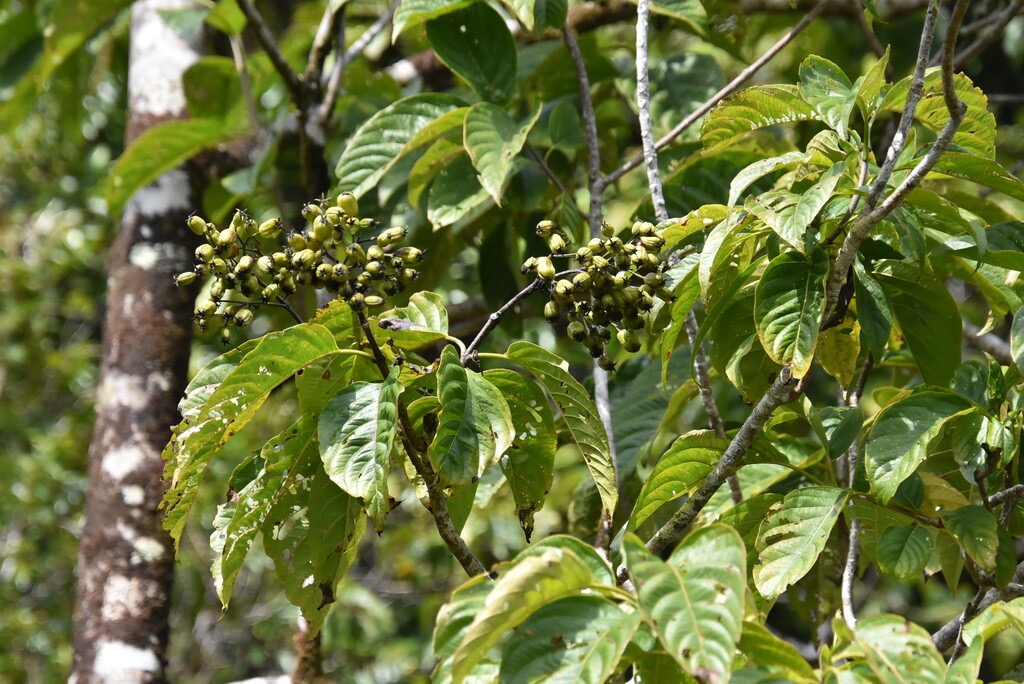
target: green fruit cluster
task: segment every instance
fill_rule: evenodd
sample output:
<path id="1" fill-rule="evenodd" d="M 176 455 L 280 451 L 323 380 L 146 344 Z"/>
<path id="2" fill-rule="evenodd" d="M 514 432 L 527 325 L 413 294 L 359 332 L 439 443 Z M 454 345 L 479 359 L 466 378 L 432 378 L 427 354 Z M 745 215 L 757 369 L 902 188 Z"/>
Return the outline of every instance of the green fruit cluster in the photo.
<path id="1" fill-rule="evenodd" d="M 258 224 L 241 210 L 236 212 L 227 228 L 221 229 L 196 214 L 188 218 L 188 228 L 206 240 L 195 251 L 194 269 L 176 277 L 177 285 L 188 285 L 203 277 L 212 276 L 209 299 L 197 305 L 194 317 L 201 328 L 218 319 L 224 323 L 223 338 L 227 340 L 229 326 L 244 327 L 253 322 L 254 308 L 262 304 L 282 303 L 303 284 L 325 289 L 345 299 L 353 310 L 381 307 L 390 296 L 403 291 L 419 274 L 415 267 L 423 258 L 422 250 L 402 244 L 407 235 L 405 227 L 388 228 L 371 237 L 356 238 L 377 225 L 372 219 L 359 218 L 356 198 L 350 193 L 341 193 L 332 205 L 322 202 L 305 204 L 301 212 L 308 225 L 302 229 L 285 233 L 279 218 Z"/>
<path id="2" fill-rule="evenodd" d="M 537 225 L 536 233 L 547 241 L 550 252 L 549 256 L 529 257 L 521 268 L 524 273 L 533 273 L 546 284 L 550 297 L 544 308 L 544 318 L 553 323 L 565 316 L 568 320 L 566 331 L 570 338 L 583 344 L 604 369 L 613 370 L 616 364 L 604 352 L 613 335 L 625 350 L 636 353 L 641 347 L 640 332 L 644 329 L 656 295 L 669 300 L 672 296 L 664 288 L 659 255 L 665 242 L 651 223 L 638 221 L 632 225 L 629 237 L 623 241 L 607 223 L 602 228 L 602 237 L 593 239 L 572 253 L 566 235 L 552 221 L 544 220 Z M 555 261 L 565 258 L 576 266 L 560 271 L 555 266 Z"/>

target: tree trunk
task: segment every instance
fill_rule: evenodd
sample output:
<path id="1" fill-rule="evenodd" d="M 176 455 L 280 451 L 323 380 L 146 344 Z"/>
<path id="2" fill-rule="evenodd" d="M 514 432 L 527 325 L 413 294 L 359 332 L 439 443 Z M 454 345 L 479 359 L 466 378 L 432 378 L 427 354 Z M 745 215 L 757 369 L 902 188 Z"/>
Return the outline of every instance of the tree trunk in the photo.
<path id="1" fill-rule="evenodd" d="M 163 682 L 168 628 L 167 622 L 173 565 L 173 545 L 163 529 L 159 505 L 164 491 L 161 451 L 178 419 L 177 404 L 186 383 L 192 330 L 191 317 L 194 292 L 177 289 L 172 277 L 190 266 L 194 237 L 184 225 L 195 198 L 196 173 L 180 168 L 167 173 L 132 197 L 125 209 L 120 233 L 107 257 L 108 286 L 96 420 L 91 445 L 88 490 L 79 558 L 73 641 L 74 657 L 71 681 L 81 684 L 97 682 Z M 128 98 L 128 143 L 154 124 L 187 115 L 181 76 L 199 56 L 194 36 L 185 40 L 164 23 L 159 11 L 195 7 L 185 0 L 141 0 L 132 6 Z"/>

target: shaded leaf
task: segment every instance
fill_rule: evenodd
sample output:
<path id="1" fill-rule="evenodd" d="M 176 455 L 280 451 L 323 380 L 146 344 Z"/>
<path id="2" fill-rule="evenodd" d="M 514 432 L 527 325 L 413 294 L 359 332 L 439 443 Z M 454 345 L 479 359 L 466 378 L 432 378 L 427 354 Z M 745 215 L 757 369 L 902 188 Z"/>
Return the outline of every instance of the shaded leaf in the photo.
<path id="1" fill-rule="evenodd" d="M 999 545 L 998 524 L 991 512 L 978 505 L 967 505 L 951 510 L 944 510 L 939 512 L 946 528 L 961 546 L 969 557 L 983 569 L 990 572 L 995 570 Z"/>
<path id="2" fill-rule="evenodd" d="M 791 682 L 816 682 L 814 671 L 797 649 L 791 644 L 781 639 L 760 624 L 752 622 L 743 622 L 742 633 L 738 646 L 739 651 L 754 664 L 775 675 L 782 677 Z"/>
<path id="3" fill-rule="evenodd" d="M 501 103 L 506 101 L 514 94 L 516 80 L 517 52 L 514 39 L 501 16 L 485 2 L 475 2 L 466 6 L 444 14 L 427 22 L 426 31 L 428 38 L 438 57 L 453 71 L 466 80 L 484 100 Z"/>
<path id="4" fill-rule="evenodd" d="M 781 364 L 790 364 L 794 377 L 801 377 L 810 369 L 820 327 L 824 304 L 824 283 L 828 273 L 828 258 L 822 250 L 815 250 L 810 259 L 793 252 L 785 253 L 774 259 L 767 266 L 756 287 L 754 315 L 758 335 L 765 350 L 774 361 Z"/>
<path id="5" fill-rule="evenodd" d="M 500 205 L 505 186 L 515 166 L 512 161 L 520 152 L 530 131 L 540 115 L 541 107 L 537 107 L 521 122 L 517 122 L 501 108 L 490 103 L 482 102 L 471 107 L 465 119 L 464 130 L 464 145 L 477 172 L 481 184 L 493 198 L 496 204 Z"/>
<path id="6" fill-rule="evenodd" d="M 906 579 L 920 574 L 928 563 L 932 554 L 933 546 L 931 534 L 924 527 L 917 525 L 902 527 L 889 527 L 882 533 L 876 548 L 876 558 L 881 571 L 898 579 Z"/>
<path id="7" fill-rule="evenodd" d="M 609 514 L 615 510 L 618 494 L 617 490 L 615 466 L 611 459 L 607 436 L 596 407 L 584 388 L 565 369 L 563 360 L 556 355 L 528 342 L 515 342 L 509 348 L 507 354 L 508 358 L 524 367 L 539 380 L 561 411 L 571 435 L 581 451 L 599 491 L 604 508 Z"/>

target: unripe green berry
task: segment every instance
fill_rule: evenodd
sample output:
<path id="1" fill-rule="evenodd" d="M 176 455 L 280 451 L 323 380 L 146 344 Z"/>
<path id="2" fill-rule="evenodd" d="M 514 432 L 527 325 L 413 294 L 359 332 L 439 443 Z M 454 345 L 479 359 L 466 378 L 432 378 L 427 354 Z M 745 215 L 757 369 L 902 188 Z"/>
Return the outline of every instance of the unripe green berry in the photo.
<path id="1" fill-rule="evenodd" d="M 211 300 L 219 301 L 224 295 L 226 289 L 222 280 L 216 280 L 211 284 L 210 293 Z"/>
<path id="2" fill-rule="evenodd" d="M 318 279 L 325 282 L 333 280 L 333 268 L 331 264 L 326 263 L 322 263 L 317 266 L 315 273 Z"/>
<path id="3" fill-rule="evenodd" d="M 315 259 L 315 252 L 311 249 L 304 249 L 295 253 L 292 257 L 292 264 L 295 268 L 304 269 L 311 266 Z"/>
<path id="4" fill-rule="evenodd" d="M 398 275 L 399 281 L 404 284 L 409 284 L 414 281 L 419 277 L 419 272 L 414 269 L 408 268 L 403 268 Z"/>
<path id="5" fill-rule="evenodd" d="M 199 236 L 203 236 L 206 231 L 206 223 L 204 219 L 198 215 L 192 214 L 187 220 L 187 224 L 190 231 Z"/>
<path id="6" fill-rule="evenodd" d="M 598 359 L 598 365 L 606 371 L 610 372 L 614 371 L 616 367 L 616 363 L 609 357 L 605 355 L 601 355 Z"/>
<path id="7" fill-rule="evenodd" d="M 206 300 L 196 306 L 196 313 L 204 317 L 214 314 L 217 308 L 217 304 L 211 300 Z"/>
<path id="8" fill-rule="evenodd" d="M 257 261 L 256 265 L 258 273 L 267 274 L 272 273 L 275 269 L 274 259 L 268 255 L 262 255 Z"/>
<path id="9" fill-rule="evenodd" d="M 235 274 L 244 274 L 250 272 L 255 265 L 255 261 L 250 255 L 243 255 L 238 261 L 234 269 Z"/>
<path id="10" fill-rule="evenodd" d="M 365 251 L 359 243 L 353 242 L 346 247 L 346 254 L 347 256 L 346 261 L 350 264 L 361 264 L 365 263 L 366 257 Z"/>
<path id="11" fill-rule="evenodd" d="M 361 310 L 364 306 L 364 296 L 357 292 L 352 295 L 348 300 L 348 304 L 351 309 L 355 311 Z"/>
<path id="12" fill-rule="evenodd" d="M 260 236 L 266 239 L 275 239 L 280 235 L 281 229 L 281 223 L 280 219 L 274 218 L 275 219 L 270 219 L 260 224 L 257 230 Z"/>
<path id="13" fill-rule="evenodd" d="M 288 235 L 287 242 L 293 251 L 298 252 L 307 248 L 306 237 L 302 234 L 297 232 L 293 232 Z"/>
<path id="14" fill-rule="evenodd" d="M 333 227 L 323 215 L 315 217 L 310 234 L 313 238 L 321 243 L 325 242 L 333 236 L 334 232 Z"/>
<path id="15" fill-rule="evenodd" d="M 280 287 L 277 283 L 272 283 L 263 288 L 262 297 L 266 302 L 277 298 L 280 293 Z"/>
<path id="16" fill-rule="evenodd" d="M 560 254 L 564 252 L 567 246 L 564 238 L 560 234 L 554 233 L 548 237 L 548 245 L 552 254 Z"/>
<path id="17" fill-rule="evenodd" d="M 217 244 L 222 247 L 227 247 L 235 244 L 237 237 L 237 232 L 235 228 L 230 227 L 219 232 L 217 239 Z"/>
<path id="18" fill-rule="evenodd" d="M 537 224 L 535 232 L 539 237 L 546 238 L 552 235 L 556 228 L 556 224 L 550 220 L 542 220 Z"/>
<path id="19" fill-rule="evenodd" d="M 374 307 L 383 305 L 385 301 L 383 297 L 376 295 L 365 295 L 363 298 L 364 304 L 368 307 Z"/>
<path id="20" fill-rule="evenodd" d="M 402 259 L 406 264 L 413 265 L 422 261 L 424 257 L 424 252 L 418 248 L 412 247 L 403 247 L 395 252 L 395 256 Z"/>
<path id="21" fill-rule="evenodd" d="M 626 329 L 624 330 L 619 330 L 617 334 L 617 338 L 619 342 L 625 350 L 631 353 L 634 353 L 640 350 L 641 346 L 640 341 L 636 333 L 631 330 Z"/>
<path id="22" fill-rule="evenodd" d="M 378 261 L 384 258 L 384 251 L 378 244 L 372 244 L 365 250 L 367 260 L 372 261 Z"/>
<path id="23" fill-rule="evenodd" d="M 603 237 L 610 238 L 615 235 L 615 231 L 613 227 L 607 223 L 603 221 L 601 228 L 601 233 Z"/>
<path id="24" fill-rule="evenodd" d="M 407 235 L 407 229 L 403 227 L 395 227 L 384 231 L 377 238 L 377 245 L 383 248 L 395 244 L 400 243 Z"/>
<path id="25" fill-rule="evenodd" d="M 384 266 L 378 261 L 370 261 L 364 265 L 364 272 L 375 278 L 381 276 L 384 272 Z"/>
<path id="26" fill-rule="evenodd" d="M 544 318 L 550 323 L 558 322 L 560 315 L 560 308 L 557 302 L 550 300 L 545 304 L 544 311 Z"/>
<path id="27" fill-rule="evenodd" d="M 243 308 L 235 313 L 234 318 L 234 323 L 240 327 L 244 327 L 252 323 L 254 315 L 251 309 Z"/>
<path id="28" fill-rule="evenodd" d="M 215 258 L 215 250 L 213 246 L 209 244 L 202 244 L 197 247 L 195 251 L 195 257 L 197 261 L 204 263 L 209 263 Z"/>
<path id="29" fill-rule="evenodd" d="M 537 257 L 537 263 L 536 270 L 539 277 L 545 280 L 553 280 L 557 272 L 550 258 L 546 257 Z"/>
<path id="30" fill-rule="evenodd" d="M 305 203 L 300 212 L 305 220 L 312 223 L 316 218 L 322 215 L 323 211 L 319 205 L 312 203 Z"/>
<path id="31" fill-rule="evenodd" d="M 220 333 L 220 341 L 222 345 L 227 346 L 230 342 L 231 338 L 231 334 L 229 328 L 223 328 Z"/>
<path id="32" fill-rule="evenodd" d="M 189 271 L 191 272 L 184 272 L 178 275 L 175 281 L 177 286 L 181 287 L 190 285 L 196 281 L 198 277 L 197 273 Z"/>
<path id="33" fill-rule="evenodd" d="M 582 342 L 587 333 L 587 328 L 581 321 L 571 321 L 567 327 L 567 334 L 573 341 Z"/>
<path id="34" fill-rule="evenodd" d="M 354 194 L 350 192 L 343 192 L 336 197 L 336 205 L 347 215 L 354 218 L 358 216 L 358 202 Z"/>

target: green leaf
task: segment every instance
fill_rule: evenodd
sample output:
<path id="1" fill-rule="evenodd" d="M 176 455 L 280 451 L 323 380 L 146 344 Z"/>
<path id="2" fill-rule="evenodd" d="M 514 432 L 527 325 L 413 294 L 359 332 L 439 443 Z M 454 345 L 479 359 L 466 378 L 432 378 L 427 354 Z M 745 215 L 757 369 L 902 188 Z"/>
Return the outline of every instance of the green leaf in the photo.
<path id="1" fill-rule="evenodd" d="M 794 377 L 802 377 L 810 369 L 820 327 L 824 304 L 824 283 L 828 273 L 828 259 L 823 250 L 815 250 L 810 259 L 794 252 L 784 253 L 769 263 L 756 287 L 754 311 L 755 323 L 762 345 L 771 359 L 779 364 L 790 364 Z"/>
<path id="2" fill-rule="evenodd" d="M 778 156 L 762 159 L 752 163 L 735 175 L 730 184 L 730 190 L 727 208 L 732 209 L 744 191 L 752 184 L 763 177 L 775 172 L 808 163 L 812 157 L 810 153 L 799 151 L 790 151 Z"/>
<path id="3" fill-rule="evenodd" d="M 201 58 L 184 73 L 183 81 L 190 117 L 202 119 L 214 119 L 235 128 L 244 128 L 246 112 L 237 70 L 232 59 L 226 57 L 210 55 Z"/>
<path id="4" fill-rule="evenodd" d="M 377 340 L 392 340 L 399 348 L 413 350 L 443 339 L 448 335 L 449 324 L 447 310 L 441 296 L 433 292 L 421 291 L 411 295 L 406 306 L 389 310 L 380 314 L 373 322 L 374 334 Z"/>
<path id="5" fill-rule="evenodd" d="M 753 622 L 743 622 L 742 632 L 737 649 L 754 664 L 775 675 L 791 682 L 816 682 L 813 669 L 794 646 L 776 636 L 765 627 Z"/>
<path id="6" fill-rule="evenodd" d="M 448 345 L 442 352 L 440 366 L 437 372 L 437 391 L 441 406 L 437 432 L 428 449 L 428 456 L 439 477 L 439 483 L 444 487 L 468 484 L 477 478 L 502 455 L 511 443 L 514 430 L 508 406 L 498 390 L 478 374 L 464 368 L 454 347 Z"/>
<path id="7" fill-rule="evenodd" d="M 952 140 L 952 145 L 979 156 L 991 159 L 995 157 L 996 122 L 984 93 L 972 83 L 970 79 L 961 72 L 954 75 L 956 95 L 967 107 L 964 117 Z M 949 115 L 942 93 L 942 81 L 940 69 L 935 69 L 926 74 L 924 94 L 917 107 L 915 118 L 935 134 L 942 130 L 949 120 Z M 904 107 L 911 80 L 909 76 L 890 87 L 879 107 L 883 111 L 900 112 Z"/>
<path id="8" fill-rule="evenodd" d="M 502 0 L 503 4 L 511 10 L 522 25 L 528 31 L 533 31 L 536 12 L 535 4 L 534 0 Z"/>
<path id="9" fill-rule="evenodd" d="M 941 682 L 945 676 L 946 666 L 942 657 L 932 643 L 931 636 L 921 627 L 895 615 L 878 615 L 859 621 L 855 630 L 856 640 L 873 672 L 884 673 L 886 682 L 913 684 L 924 682 Z"/>
<path id="10" fill-rule="evenodd" d="M 165 173 L 176 168 L 203 150 L 238 137 L 246 133 L 246 124 L 236 129 L 226 125 L 224 121 L 217 119 L 188 119 L 162 122 L 149 128 L 135 139 L 118 159 L 109 175 L 106 188 L 108 211 L 113 215 L 119 214 L 133 194 L 152 183 Z"/>
<path id="11" fill-rule="evenodd" d="M 250 421 L 273 389 L 287 380 L 300 369 L 319 359 L 337 352 L 334 336 L 323 325 L 303 324 L 265 335 L 226 376 L 198 410 L 183 420 L 175 429 L 163 455 L 166 462 L 165 477 L 170 484 L 162 504 L 166 512 L 164 524 L 177 544 L 184 529 L 186 518 L 197 493 L 199 482 L 213 453 Z M 225 365 L 218 365 L 214 369 L 221 370 Z"/>
<path id="12" fill-rule="evenodd" d="M 461 682 L 480 659 L 509 629 L 516 628 L 536 610 L 563 597 L 578 595 L 581 590 L 591 586 L 593 578 L 589 569 L 574 553 L 562 548 L 551 548 L 538 555 L 528 555 L 514 560 L 499 576 L 466 632 L 463 639 L 453 655 L 453 684 Z"/>
<path id="13" fill-rule="evenodd" d="M 471 107 L 465 119 L 464 130 L 464 145 L 477 172 L 481 184 L 499 206 L 507 182 L 515 166 L 513 160 L 520 152 L 530 131 L 539 117 L 541 110 L 539 105 L 519 124 L 501 108 L 488 102 L 481 102 Z"/>
<path id="14" fill-rule="evenodd" d="M 540 387 L 516 372 L 506 369 L 486 370 L 483 375 L 507 400 L 515 433 L 511 447 L 500 461 L 501 467 L 509 484 L 517 510 L 519 521 L 529 543 L 533 528 L 534 513 L 542 508 L 552 485 L 554 461 L 557 445 L 556 427 L 546 397 Z"/>
<path id="15" fill-rule="evenodd" d="M 925 383 L 941 386 L 946 385 L 961 362 L 961 333 L 962 323 L 959 307 L 937 276 L 907 263 L 888 260 L 878 264 L 874 275 L 885 291 L 891 304 L 893 312 Z"/>
<path id="16" fill-rule="evenodd" d="M 49 8 L 49 22 L 44 31 L 45 39 L 43 56 L 40 70 L 36 76 L 37 83 L 46 83 L 60 66 L 74 53 L 81 48 L 105 26 L 114 20 L 120 12 L 131 4 L 129 0 L 58 0 Z"/>
<path id="17" fill-rule="evenodd" d="M 706 37 L 708 32 L 708 20 L 706 11 L 700 0 L 657 0 L 651 3 L 650 8 L 652 13 L 673 18 L 683 23 L 687 30 L 701 37 Z"/>
<path id="18" fill-rule="evenodd" d="M 946 391 L 923 391 L 905 398 L 887 406 L 876 418 L 864 446 L 864 463 L 867 479 L 874 494 L 882 504 L 886 504 L 895 494 L 898 487 L 926 458 L 930 442 L 941 433 L 945 424 L 952 418 L 976 410 L 970 401 L 958 394 Z"/>
<path id="19" fill-rule="evenodd" d="M 867 273 L 860 261 L 854 261 L 854 277 L 857 315 L 861 330 L 862 346 L 866 346 L 876 358 L 881 358 L 887 345 L 892 325 L 892 312 L 889 300 L 880 284 Z"/>
<path id="20" fill-rule="evenodd" d="M 615 509 L 618 497 L 615 466 L 611 459 L 607 436 L 596 407 L 584 388 L 565 370 L 565 362 L 556 355 L 528 342 L 515 342 L 508 348 L 507 357 L 530 371 L 542 384 L 561 411 L 571 435 L 580 449 L 598 489 L 606 513 L 611 514 Z"/>
<path id="21" fill-rule="evenodd" d="M 427 20 L 432 19 L 457 10 L 471 4 L 472 0 L 403 0 L 396 11 L 393 21 L 392 32 L 392 42 L 395 42 L 405 27 L 411 24 L 418 24 Z"/>
<path id="22" fill-rule="evenodd" d="M 292 488 L 283 490 L 271 510 L 262 528 L 264 548 L 274 563 L 275 573 L 283 585 L 289 601 L 300 608 L 303 616 L 310 624 L 312 634 L 317 633 L 327 614 L 326 607 L 335 600 L 339 580 L 355 558 L 359 541 L 366 527 L 360 500 L 350 496 L 330 481 L 317 459 L 312 458 L 314 469 L 301 479 L 296 477 Z"/>
<path id="23" fill-rule="evenodd" d="M 932 556 L 933 546 L 931 534 L 923 527 L 916 524 L 904 527 L 890 526 L 881 535 L 876 548 L 876 557 L 880 571 L 897 579 L 907 579 L 921 574 Z"/>
<path id="24" fill-rule="evenodd" d="M 835 407 L 827 406 L 820 409 L 819 414 L 825 438 L 825 446 L 830 456 L 835 458 L 845 452 L 856 441 L 864 421 L 864 412 L 859 406 L 843 406 Z"/>
<path id="25" fill-rule="evenodd" d="M 978 184 L 1019 200 L 1024 201 L 1024 183 L 1008 172 L 996 161 L 975 155 L 955 152 L 945 152 L 933 168 L 932 172 L 960 178 Z"/>
<path id="26" fill-rule="evenodd" d="M 506 102 L 514 94 L 516 81 L 517 53 L 515 42 L 505 22 L 497 12 L 484 2 L 475 2 L 467 6 L 428 21 L 426 29 L 427 36 L 438 57 L 453 71 L 466 80 L 484 100 L 500 103 Z"/>
<path id="27" fill-rule="evenodd" d="M 239 7 L 236 0 L 219 0 L 206 17 L 206 23 L 218 30 L 230 36 L 237 36 L 241 34 L 249 21 Z"/>
<path id="28" fill-rule="evenodd" d="M 967 555 L 983 569 L 990 572 L 995 570 L 999 545 L 998 524 L 991 512 L 980 506 L 968 505 L 951 510 L 942 510 L 939 514 L 946 528 L 961 546 Z"/>
<path id="29" fill-rule="evenodd" d="M 715 466 L 730 443 L 729 439 L 716 437 L 713 431 L 702 430 L 691 432 L 679 437 L 659 460 L 642 488 L 630 519 L 630 528 L 635 530 L 663 505 L 695 491 Z"/>
<path id="30" fill-rule="evenodd" d="M 984 653 L 984 646 L 983 641 L 979 639 L 972 642 L 968 648 L 961 652 L 958 658 L 949 664 L 943 684 L 974 684 L 978 679 Z"/>
<path id="31" fill-rule="evenodd" d="M 801 63 L 799 71 L 799 93 L 804 100 L 814 106 L 821 118 L 843 138 L 847 138 L 849 118 L 856 104 L 857 94 L 845 73 L 835 63 L 816 55 L 811 55 Z"/>
<path id="32" fill-rule="evenodd" d="M 945 581 L 951 592 L 956 593 L 965 564 L 965 559 L 960 546 L 952 536 L 944 531 L 940 530 L 935 537 L 936 556 Z"/>
<path id="33" fill-rule="evenodd" d="M 1024 374 L 1024 307 L 1016 311 L 1013 318 L 1010 334 L 1010 343 L 1011 353 L 1015 364 L 1020 373 Z"/>
<path id="34" fill-rule="evenodd" d="M 576 558 L 588 567 L 594 584 L 610 586 L 616 584 L 616 577 L 608 561 L 592 546 L 576 537 L 565 534 L 559 534 L 547 537 L 526 548 L 518 554 L 517 561 L 533 556 L 541 555 L 552 549 L 565 550 L 574 554 Z"/>
<path id="35" fill-rule="evenodd" d="M 338 190 L 351 191 L 359 198 L 377 184 L 402 156 L 407 145 L 421 129 L 445 113 L 462 105 L 458 99 L 448 95 L 437 93 L 421 93 L 400 100 L 381 110 L 361 125 L 349 140 L 337 163 L 335 172 L 338 179 Z"/>
<path id="36" fill-rule="evenodd" d="M 428 198 L 427 217 L 436 229 L 461 222 L 471 222 L 493 206 L 493 199 L 480 183 L 470 160 L 465 154 L 457 157 L 440 171 L 430 189 Z M 520 169 L 516 168 L 513 174 Z"/>
<path id="37" fill-rule="evenodd" d="M 439 173 L 456 160 L 466 155 L 463 145 L 448 138 L 440 138 L 429 147 L 413 165 L 409 172 L 407 193 L 409 202 L 413 207 L 420 207 L 424 193 L 428 191 L 432 183 Z"/>
<path id="38" fill-rule="evenodd" d="M 547 28 L 560 29 L 564 26 L 567 17 L 568 7 L 568 0 L 533 0 L 533 32 L 540 32 Z"/>
<path id="39" fill-rule="evenodd" d="M 262 528 L 279 498 L 295 485 L 297 479 L 310 475 L 318 455 L 315 418 L 305 414 L 294 424 L 267 442 L 261 451 L 258 461 L 263 462 L 257 477 L 238 491 L 233 513 L 224 526 L 220 550 L 211 570 L 218 596 L 225 610 L 228 606 L 235 580 L 256 535 Z"/>
<path id="40" fill-rule="evenodd" d="M 885 52 L 867 71 L 862 78 L 858 79 L 856 95 L 857 103 L 865 120 L 870 120 L 877 108 L 877 101 L 886 82 L 885 73 L 889 63 L 890 55 L 890 47 L 886 46 Z"/>
<path id="41" fill-rule="evenodd" d="M 748 197 L 743 207 L 759 218 L 783 240 L 799 252 L 806 253 L 808 246 L 814 244 L 814 236 L 810 234 L 810 227 L 821 210 L 831 198 L 837 184 L 845 172 L 845 163 L 840 162 L 822 174 L 818 182 L 799 193 L 781 189 L 768 191 L 755 197 Z"/>
<path id="42" fill-rule="evenodd" d="M 787 494 L 779 507 L 771 511 L 761 527 L 757 542 L 760 561 L 753 571 L 753 578 L 758 591 L 764 598 L 771 600 L 778 597 L 791 585 L 802 578 L 812 569 L 823 550 L 838 517 L 849 496 L 847 491 L 831 487 L 813 486 L 798 489 Z"/>
<path id="43" fill-rule="evenodd" d="M 390 470 L 390 455 L 398 428 L 397 401 L 402 388 L 398 380 L 399 369 L 395 367 L 383 383 L 356 382 L 350 385 L 326 404 L 319 418 L 318 429 L 320 452 L 326 472 L 332 481 L 351 496 L 362 499 L 376 531 L 381 532 L 385 517 L 390 509 L 387 481 Z"/>
<path id="44" fill-rule="evenodd" d="M 739 137 L 759 128 L 801 121 L 815 120 L 819 118 L 813 107 L 802 99 L 796 86 L 786 85 L 765 85 L 745 89 L 725 99 L 709 113 L 701 128 L 701 139 L 705 152 L 715 151 L 725 147 Z"/>
<path id="45" fill-rule="evenodd" d="M 640 622 L 640 613 L 636 610 L 629 612 L 617 605 L 597 596 L 575 596 L 560 599 L 543 606 L 531 615 L 512 636 L 502 659 L 500 681 L 510 684 L 525 684 L 544 681 L 587 682 L 604 682 L 617 670 L 620 658 Z"/>
<path id="46" fill-rule="evenodd" d="M 494 585 L 489 575 L 483 574 L 471 578 L 455 590 L 438 612 L 433 635 L 433 647 L 435 656 L 440 660 L 434 674 L 434 681 L 446 681 L 451 677 L 452 657 L 464 637 L 467 630 L 483 607 L 486 599 Z"/>
<path id="47" fill-rule="evenodd" d="M 728 681 L 736 645 L 741 635 L 744 598 L 746 587 L 746 550 L 738 534 L 729 527 L 713 525 L 690 534 L 665 562 L 652 555 L 635 535 L 627 534 L 623 541 L 626 563 L 637 590 L 637 599 L 645 618 L 653 627 L 662 645 L 687 674 Z"/>

